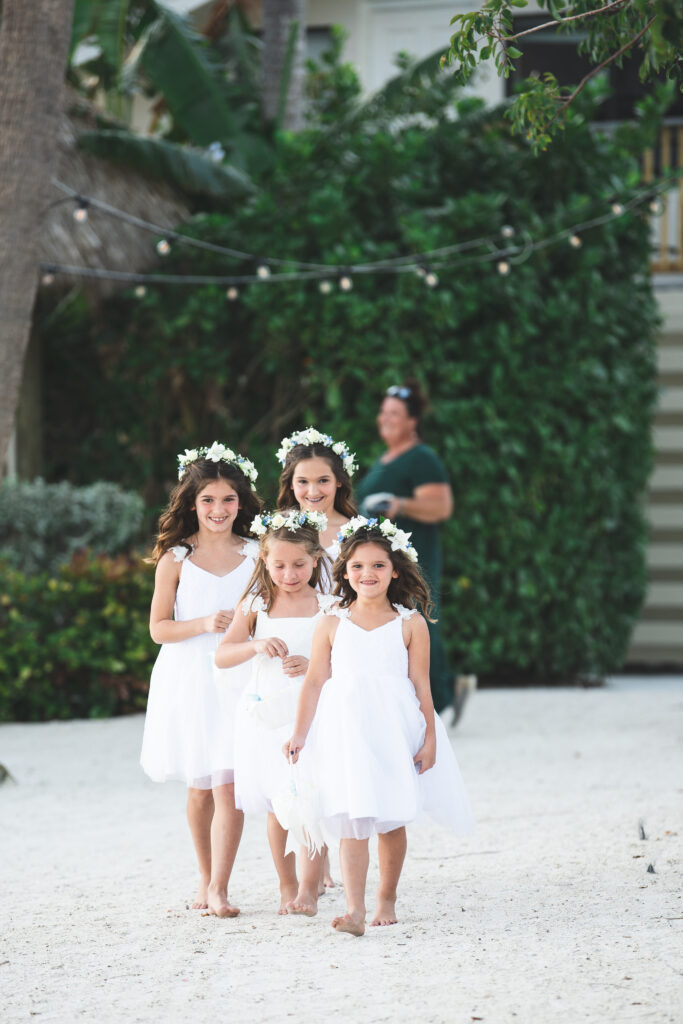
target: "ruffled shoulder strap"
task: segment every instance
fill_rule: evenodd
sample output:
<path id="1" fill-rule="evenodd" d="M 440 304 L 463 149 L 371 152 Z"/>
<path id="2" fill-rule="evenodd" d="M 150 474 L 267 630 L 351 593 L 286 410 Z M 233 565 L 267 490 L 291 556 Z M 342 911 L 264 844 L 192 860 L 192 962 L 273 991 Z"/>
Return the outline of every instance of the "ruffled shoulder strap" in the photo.
<path id="1" fill-rule="evenodd" d="M 171 548 L 170 550 L 173 555 L 176 562 L 181 562 L 192 552 L 182 545 L 178 545 Z"/>
<path id="2" fill-rule="evenodd" d="M 401 619 L 407 619 L 418 613 L 418 609 L 414 608 L 408 608 L 399 604 L 395 606 L 395 607 Z"/>
<path id="3" fill-rule="evenodd" d="M 349 618 L 349 609 L 340 607 L 339 602 L 339 596 L 328 594 L 318 594 L 318 604 L 321 611 L 325 614 L 334 615 L 340 618 Z"/>
<path id="4" fill-rule="evenodd" d="M 241 604 L 243 614 L 246 616 L 251 613 L 257 613 L 260 611 L 266 612 L 266 604 L 263 598 L 260 594 L 256 594 L 249 600 L 248 596 Z"/>
<path id="5" fill-rule="evenodd" d="M 240 555 L 252 557 L 255 561 L 259 553 L 259 543 L 251 538 L 246 538 L 243 545 L 240 549 Z"/>

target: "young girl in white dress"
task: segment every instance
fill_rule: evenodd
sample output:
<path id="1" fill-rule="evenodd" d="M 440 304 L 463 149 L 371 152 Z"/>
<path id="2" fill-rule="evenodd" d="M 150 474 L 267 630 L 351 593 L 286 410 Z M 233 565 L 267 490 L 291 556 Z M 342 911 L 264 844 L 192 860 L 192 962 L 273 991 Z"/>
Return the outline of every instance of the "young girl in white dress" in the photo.
<path id="1" fill-rule="evenodd" d="M 187 816 L 199 866 L 200 882 L 194 908 L 206 909 L 220 917 L 234 916 L 240 911 L 228 901 L 228 883 L 242 832 L 243 814 L 235 810 L 233 759 L 234 706 L 213 680 L 213 656 L 220 636 L 228 628 L 238 601 L 252 573 L 259 547 L 248 537 L 250 524 L 262 504 L 253 487 L 258 472 L 250 461 L 216 442 L 209 448 L 192 449 L 179 457 L 179 480 L 160 519 L 158 536 L 151 560 L 157 564 L 149 627 L 153 640 L 162 645 L 152 673 L 141 755 L 142 768 L 154 781 L 181 780 L 188 785 Z"/>
<path id="2" fill-rule="evenodd" d="M 321 536 L 321 543 L 332 562 L 339 552 L 338 533 L 358 512 L 353 496 L 351 478 L 357 468 L 355 457 L 344 441 L 337 441 L 313 427 L 309 427 L 282 439 L 277 457 L 283 467 L 280 477 L 277 509 L 287 509 L 297 505 L 303 509 L 322 512 L 327 518 L 327 526 Z M 322 853 L 320 891 L 334 887 L 327 848 Z"/>
<path id="3" fill-rule="evenodd" d="M 282 752 L 296 764 L 300 754 L 300 788 L 312 792 L 317 786 L 317 807 L 310 831 L 339 839 L 347 913 L 331 922 L 334 929 L 361 936 L 365 929 L 365 898 L 369 837 L 378 834 L 380 879 L 373 925 L 395 924 L 396 891 L 406 851 L 406 825 L 425 812 L 460 836 L 470 831 L 473 823 L 467 796 L 445 728 L 434 712 L 429 683 L 429 636 L 426 622 L 414 605 L 430 613 L 429 591 L 416 566 L 417 557 L 408 535 L 391 523 L 357 517 L 341 530 L 344 537 L 333 572 L 339 603 L 317 626 L 310 663 L 300 696 L 294 729 Z M 295 912 L 316 912 L 311 878 L 316 877 L 315 857 L 302 875 L 302 886 L 292 906 Z"/>
<path id="4" fill-rule="evenodd" d="M 327 524 L 323 514 L 298 509 L 256 516 L 251 530 L 261 535 L 260 551 L 254 572 L 228 631 L 215 653 L 216 666 L 229 669 L 251 660 L 251 677 L 237 706 L 235 730 L 235 806 L 248 813 L 267 813 L 267 836 L 280 884 L 281 899 L 278 913 L 285 915 L 298 890 L 295 853 L 287 853 L 287 834 L 274 815 L 272 802 L 288 785 L 288 767 L 281 754 L 282 743 L 291 731 L 301 684 L 307 669 L 313 635 L 324 601 L 318 587 L 326 571 L 319 536 Z"/>

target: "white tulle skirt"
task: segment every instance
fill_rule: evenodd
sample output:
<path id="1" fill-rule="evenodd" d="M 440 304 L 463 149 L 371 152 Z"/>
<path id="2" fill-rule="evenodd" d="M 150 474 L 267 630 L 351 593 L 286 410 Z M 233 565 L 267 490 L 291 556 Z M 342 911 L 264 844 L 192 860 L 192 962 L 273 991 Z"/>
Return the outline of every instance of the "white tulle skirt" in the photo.
<path id="1" fill-rule="evenodd" d="M 152 673 L 141 756 L 141 766 L 151 779 L 158 782 L 178 780 L 196 788 L 207 789 L 234 781 L 234 734 L 236 707 L 249 675 L 244 666 L 223 671 L 224 681 L 214 670 L 214 655 L 219 637 L 214 634 L 204 634 L 175 644 L 162 645 Z"/>
<path id="2" fill-rule="evenodd" d="M 424 742 L 425 722 L 412 684 L 406 676 L 368 675 L 331 678 L 323 687 L 316 715 L 298 764 L 298 788 L 307 808 L 314 807 L 316 822 L 311 822 L 311 835 L 320 827 L 328 843 L 343 838 L 366 839 L 375 834 L 388 832 L 428 816 L 461 837 L 473 829 L 473 815 L 451 744 L 440 717 L 436 716 L 436 764 L 420 776 L 412 760 Z"/>

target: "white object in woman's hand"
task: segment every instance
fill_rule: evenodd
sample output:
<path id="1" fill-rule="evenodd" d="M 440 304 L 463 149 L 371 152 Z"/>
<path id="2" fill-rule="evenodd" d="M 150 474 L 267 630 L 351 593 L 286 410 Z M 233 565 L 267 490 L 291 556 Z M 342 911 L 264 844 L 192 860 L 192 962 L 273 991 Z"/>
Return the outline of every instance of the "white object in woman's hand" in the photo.
<path id="1" fill-rule="evenodd" d="M 296 677 L 305 675 L 308 667 L 309 660 L 303 656 L 293 655 L 283 658 L 282 667 L 285 674 L 290 677 Z"/>
<path id="2" fill-rule="evenodd" d="M 270 637 L 253 641 L 257 653 L 265 653 L 268 657 L 273 658 L 277 657 L 284 658 L 288 657 L 288 648 L 285 642 L 276 637 Z"/>
<path id="3" fill-rule="evenodd" d="M 294 735 L 284 744 L 283 743 L 282 751 L 286 759 L 290 761 L 294 764 L 298 761 L 299 754 L 305 744 L 305 740 L 303 737 Z"/>
<path id="4" fill-rule="evenodd" d="M 210 633 L 221 633 L 227 630 L 234 616 L 234 608 L 227 610 L 220 610 L 204 618 L 204 631 Z"/>

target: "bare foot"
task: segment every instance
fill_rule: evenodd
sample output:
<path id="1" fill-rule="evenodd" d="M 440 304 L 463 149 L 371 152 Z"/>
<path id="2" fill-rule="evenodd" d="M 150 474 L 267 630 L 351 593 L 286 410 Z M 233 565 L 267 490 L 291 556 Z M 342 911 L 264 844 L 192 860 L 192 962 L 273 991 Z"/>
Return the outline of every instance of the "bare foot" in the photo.
<path id="1" fill-rule="evenodd" d="M 378 897 L 375 914 L 370 924 L 372 926 L 382 926 L 396 924 L 397 918 L 395 908 L 395 900 L 389 899 L 379 899 Z"/>
<path id="2" fill-rule="evenodd" d="M 317 913 L 317 896 L 312 893 L 301 890 L 298 894 L 296 898 L 287 904 L 287 910 L 289 914 L 296 915 L 301 915 L 309 917 L 314 917 Z"/>
<path id="3" fill-rule="evenodd" d="M 298 894 L 298 886 L 281 886 L 280 888 L 281 894 L 281 903 L 278 911 L 278 915 L 287 915 L 289 911 L 287 905 L 295 901 Z"/>
<path id="4" fill-rule="evenodd" d="M 239 915 L 240 910 L 229 902 L 227 891 L 219 889 L 216 885 L 210 884 L 208 888 L 208 894 L 207 896 L 209 913 L 220 918 L 233 918 Z"/>
<path id="5" fill-rule="evenodd" d="M 322 883 L 325 889 L 331 889 L 336 887 L 336 884 L 331 876 L 330 864 L 328 851 L 326 846 L 323 860 L 322 871 Z"/>
<path id="6" fill-rule="evenodd" d="M 341 917 L 334 918 L 332 922 L 332 927 L 339 932 L 345 932 L 359 937 L 363 935 L 365 931 L 365 917 L 348 913 Z"/>
<path id="7" fill-rule="evenodd" d="M 196 900 L 191 905 L 192 909 L 204 910 L 208 909 L 207 896 L 207 891 L 209 882 L 209 878 L 200 878 Z"/>

